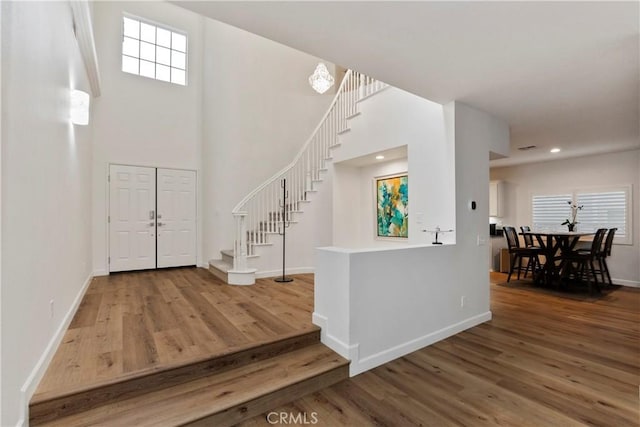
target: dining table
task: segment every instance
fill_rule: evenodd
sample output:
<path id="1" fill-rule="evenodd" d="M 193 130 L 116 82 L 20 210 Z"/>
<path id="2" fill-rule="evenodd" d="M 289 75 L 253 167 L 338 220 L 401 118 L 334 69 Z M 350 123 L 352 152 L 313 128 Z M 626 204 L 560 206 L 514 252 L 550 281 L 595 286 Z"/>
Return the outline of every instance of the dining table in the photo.
<path id="1" fill-rule="evenodd" d="M 574 250 L 579 240 L 583 237 L 595 235 L 595 232 L 557 231 L 540 231 L 532 230 L 519 233 L 524 236 L 529 235 L 535 238 L 541 249 L 541 254 L 545 256 L 545 261 L 541 269 L 535 276 L 535 283 L 543 282 L 548 285 L 561 283 L 562 273 L 564 265 L 564 260 L 562 254 L 567 254 Z M 560 260 L 559 264 L 555 263 Z"/>

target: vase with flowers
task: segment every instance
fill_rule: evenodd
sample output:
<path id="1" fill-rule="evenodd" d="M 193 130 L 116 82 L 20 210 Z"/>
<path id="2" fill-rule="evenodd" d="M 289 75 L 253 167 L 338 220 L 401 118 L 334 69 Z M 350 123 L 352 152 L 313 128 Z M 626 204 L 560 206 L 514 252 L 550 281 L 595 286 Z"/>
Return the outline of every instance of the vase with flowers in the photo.
<path id="1" fill-rule="evenodd" d="M 570 232 L 574 232 L 575 228 L 578 223 L 577 219 L 577 215 L 578 211 L 583 209 L 584 205 L 578 205 L 575 203 L 571 201 L 567 201 L 571 208 L 571 219 L 567 218 L 561 225 L 567 225 L 569 233 Z"/>

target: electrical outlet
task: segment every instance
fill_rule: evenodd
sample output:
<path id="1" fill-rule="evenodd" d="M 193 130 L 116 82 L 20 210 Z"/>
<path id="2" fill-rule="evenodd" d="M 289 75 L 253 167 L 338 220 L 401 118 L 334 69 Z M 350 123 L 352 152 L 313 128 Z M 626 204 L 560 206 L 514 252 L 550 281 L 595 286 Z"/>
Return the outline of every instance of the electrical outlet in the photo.
<path id="1" fill-rule="evenodd" d="M 462 296 L 460 302 L 462 308 L 464 308 L 466 304 L 466 296 Z"/>
<path id="2" fill-rule="evenodd" d="M 54 299 L 51 299 L 50 302 L 50 318 L 53 319 L 54 317 Z"/>
<path id="3" fill-rule="evenodd" d="M 477 244 L 478 246 L 482 246 L 486 244 L 486 240 L 485 237 L 480 234 L 478 234 L 477 237 Z"/>

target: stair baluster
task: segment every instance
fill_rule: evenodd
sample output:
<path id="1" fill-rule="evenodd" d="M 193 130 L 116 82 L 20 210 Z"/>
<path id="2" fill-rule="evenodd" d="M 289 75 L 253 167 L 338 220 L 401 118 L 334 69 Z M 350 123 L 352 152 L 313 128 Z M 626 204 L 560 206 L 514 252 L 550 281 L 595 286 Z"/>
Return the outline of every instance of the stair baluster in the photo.
<path id="1" fill-rule="evenodd" d="M 331 158 L 331 149 L 339 144 L 339 134 L 348 130 L 348 119 L 357 114 L 357 105 L 360 100 L 386 88 L 386 84 L 348 69 L 328 110 L 292 162 L 246 196 L 232 211 L 235 218 L 234 267 L 235 272 L 248 271 L 255 271 L 248 268 L 247 257 L 256 255 L 255 246 L 268 243 L 267 234 L 277 232 L 278 217 L 273 218 L 273 212 L 277 211 L 280 186 L 280 181 L 287 181 L 289 186 L 288 199 L 284 199 L 282 211 L 282 220 L 291 221 L 293 213 L 301 210 L 300 201 L 309 201 L 309 191 L 314 190 L 314 182 L 321 181 L 321 171 L 326 170 L 326 161 Z"/>

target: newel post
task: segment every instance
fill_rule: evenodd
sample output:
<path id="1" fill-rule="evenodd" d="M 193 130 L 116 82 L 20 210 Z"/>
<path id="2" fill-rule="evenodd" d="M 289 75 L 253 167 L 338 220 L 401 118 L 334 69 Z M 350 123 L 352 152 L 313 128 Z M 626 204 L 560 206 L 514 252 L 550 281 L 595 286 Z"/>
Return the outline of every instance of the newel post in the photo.
<path id="1" fill-rule="evenodd" d="M 237 271 L 247 270 L 247 231 L 246 220 L 248 213 L 246 212 L 237 212 L 233 213 L 235 224 L 234 254 L 234 262 L 233 269 Z"/>

